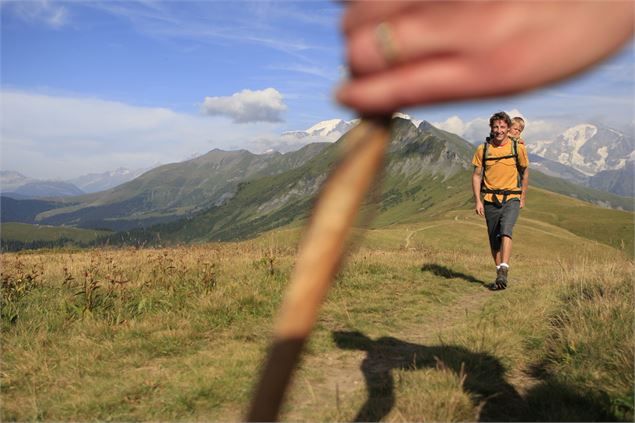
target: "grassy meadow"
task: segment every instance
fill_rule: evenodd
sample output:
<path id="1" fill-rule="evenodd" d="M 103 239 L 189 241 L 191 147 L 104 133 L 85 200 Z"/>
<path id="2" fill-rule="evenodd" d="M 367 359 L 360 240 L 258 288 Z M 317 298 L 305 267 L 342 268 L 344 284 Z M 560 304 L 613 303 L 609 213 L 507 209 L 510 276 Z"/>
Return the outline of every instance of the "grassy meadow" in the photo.
<path id="1" fill-rule="evenodd" d="M 517 226 L 509 289 L 496 292 L 486 289 L 494 277 L 483 221 L 464 209 L 425 221 L 357 232 L 357 240 L 329 294 L 286 401 L 281 418 L 294 421 L 604 421 L 633 419 L 633 258 L 621 250 L 523 214 Z M 2 272 L 1 345 L 2 354 L 0 419 L 4 421 L 49 420 L 63 421 L 108 420 L 230 421 L 243 419 L 268 344 L 272 321 L 292 269 L 300 228 L 271 231 L 251 241 L 153 249 L 107 249 L 5 253 L 0 256 Z"/>

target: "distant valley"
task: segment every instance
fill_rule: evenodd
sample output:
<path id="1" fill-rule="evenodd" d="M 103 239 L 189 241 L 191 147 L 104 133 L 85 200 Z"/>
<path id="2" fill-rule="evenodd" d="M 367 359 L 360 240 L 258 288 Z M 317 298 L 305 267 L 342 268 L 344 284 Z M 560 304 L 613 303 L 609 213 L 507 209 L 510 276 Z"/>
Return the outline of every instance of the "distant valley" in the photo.
<path id="1" fill-rule="evenodd" d="M 151 168 L 147 168 L 132 170 L 124 168 L 119 168 L 113 171 L 98 173 L 91 173 L 74 178 L 65 180 L 44 180 L 29 177 L 15 171 L 8 171 L 4 170 L 0 171 L 0 187 L 2 195 L 14 198 L 46 198 L 74 196 L 102 191 L 112 188 L 134 179 Z"/>

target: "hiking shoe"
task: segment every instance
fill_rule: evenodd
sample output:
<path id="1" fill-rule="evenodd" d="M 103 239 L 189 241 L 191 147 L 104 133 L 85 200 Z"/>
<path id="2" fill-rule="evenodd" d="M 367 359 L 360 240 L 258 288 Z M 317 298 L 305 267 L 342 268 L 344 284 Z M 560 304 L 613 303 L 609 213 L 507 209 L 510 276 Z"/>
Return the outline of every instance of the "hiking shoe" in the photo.
<path id="1" fill-rule="evenodd" d="M 497 271 L 497 276 L 495 282 L 496 289 L 505 289 L 507 286 L 508 267 L 500 267 Z"/>

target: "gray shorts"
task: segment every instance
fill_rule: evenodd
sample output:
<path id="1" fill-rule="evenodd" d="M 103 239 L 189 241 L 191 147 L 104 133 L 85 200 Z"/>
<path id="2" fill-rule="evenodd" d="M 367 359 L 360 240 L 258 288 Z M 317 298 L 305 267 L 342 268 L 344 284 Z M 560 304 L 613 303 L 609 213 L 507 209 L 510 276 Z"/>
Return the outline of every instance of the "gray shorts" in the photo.
<path id="1" fill-rule="evenodd" d="M 490 246 L 493 251 L 500 251 L 501 245 L 501 236 L 507 236 L 512 239 L 512 232 L 520 211 L 520 201 L 517 199 L 511 199 L 501 206 L 497 206 L 496 204 L 487 202 L 484 205 L 485 216 L 487 224 Z"/>

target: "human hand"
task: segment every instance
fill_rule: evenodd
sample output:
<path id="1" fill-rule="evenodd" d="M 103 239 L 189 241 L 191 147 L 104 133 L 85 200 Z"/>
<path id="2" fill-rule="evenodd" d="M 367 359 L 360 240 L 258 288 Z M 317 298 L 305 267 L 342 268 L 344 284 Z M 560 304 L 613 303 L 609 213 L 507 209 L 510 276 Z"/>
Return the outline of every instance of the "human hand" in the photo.
<path id="1" fill-rule="evenodd" d="M 521 196 L 520 201 L 520 206 L 519 204 L 520 209 L 523 209 L 525 205 L 525 198 Z"/>
<path id="2" fill-rule="evenodd" d="M 475 207 L 475 213 L 480 216 L 484 216 L 484 208 L 483 203 L 479 201 L 480 202 L 476 202 Z"/>
<path id="3" fill-rule="evenodd" d="M 632 36 L 634 24 L 633 16 L 635 3 L 631 1 L 513 1 L 357 1 L 347 2 L 342 26 L 346 40 L 347 56 L 352 78 L 337 90 L 337 99 L 343 104 L 358 110 L 362 114 L 388 114 L 405 107 L 446 101 L 516 93 L 568 77 L 597 63 L 614 52 Z"/>

